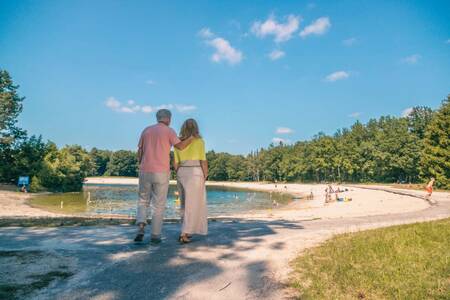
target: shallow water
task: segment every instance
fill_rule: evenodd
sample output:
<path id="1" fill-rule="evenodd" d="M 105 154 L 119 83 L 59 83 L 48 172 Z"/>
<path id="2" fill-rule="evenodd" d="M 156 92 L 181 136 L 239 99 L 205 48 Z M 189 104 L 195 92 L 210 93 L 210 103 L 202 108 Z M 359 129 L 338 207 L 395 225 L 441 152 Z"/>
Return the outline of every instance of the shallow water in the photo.
<path id="1" fill-rule="evenodd" d="M 81 193 L 72 193 L 40 195 L 31 200 L 32 205 L 38 207 L 54 212 L 62 213 L 88 215 L 109 214 L 117 214 L 131 216 L 135 215 L 138 196 L 137 186 L 133 185 L 86 185 Z M 291 201 L 291 197 L 285 194 L 261 192 L 231 188 L 208 186 L 207 193 L 208 216 L 228 215 L 235 213 L 240 213 L 272 208 L 275 202 L 282 205 Z M 175 197 L 176 186 L 171 185 L 169 189 L 165 218 L 179 218 L 179 202 Z"/>

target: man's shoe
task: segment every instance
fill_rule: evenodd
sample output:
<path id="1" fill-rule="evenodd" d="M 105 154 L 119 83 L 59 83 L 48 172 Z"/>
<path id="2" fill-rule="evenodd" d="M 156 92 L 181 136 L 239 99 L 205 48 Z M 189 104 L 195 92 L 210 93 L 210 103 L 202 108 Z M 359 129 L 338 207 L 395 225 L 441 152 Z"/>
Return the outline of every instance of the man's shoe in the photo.
<path id="1" fill-rule="evenodd" d="M 144 235 L 143 233 L 138 233 L 135 238 L 134 241 L 134 242 L 138 242 L 139 243 L 143 241 Z"/>

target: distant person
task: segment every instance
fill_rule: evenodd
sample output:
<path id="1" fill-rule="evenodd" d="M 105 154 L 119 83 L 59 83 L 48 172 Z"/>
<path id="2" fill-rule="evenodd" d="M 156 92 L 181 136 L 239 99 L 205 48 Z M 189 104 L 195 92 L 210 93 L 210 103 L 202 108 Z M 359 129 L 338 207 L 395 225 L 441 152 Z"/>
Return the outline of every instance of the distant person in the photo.
<path id="1" fill-rule="evenodd" d="M 139 227 L 138 232 L 134 240 L 136 242 L 143 242 L 150 204 L 152 209 L 151 234 L 151 242 L 156 243 L 161 242 L 161 230 L 166 204 L 169 184 L 170 168 L 170 152 L 172 145 L 177 149 L 184 149 L 193 141 L 194 137 L 190 136 L 185 137 L 183 141 L 178 138 L 174 130 L 169 127 L 171 120 L 171 112 L 166 109 L 161 109 L 156 114 L 157 124 L 145 128 L 141 135 L 138 146 L 139 180 L 139 198 L 137 206 L 137 211 L 136 222 Z"/>
<path id="2" fill-rule="evenodd" d="M 181 233 L 179 237 L 179 242 L 183 244 L 191 242 L 190 237 L 194 234 L 206 235 L 208 230 L 207 216 L 206 193 L 205 182 L 208 176 L 208 166 L 205 151 L 205 144 L 200 134 L 197 122 L 193 119 L 188 119 L 183 124 L 180 131 L 180 139 L 183 141 L 193 136 L 193 141 L 184 150 L 180 149 L 175 149 L 174 153 L 175 163 L 175 168 L 177 172 L 177 184 L 180 192 L 181 204 L 181 216 L 182 220 Z"/>
<path id="3" fill-rule="evenodd" d="M 428 201 L 432 204 L 436 204 L 436 201 L 432 199 L 431 198 L 433 191 L 433 186 L 435 182 L 435 178 L 432 177 L 428 183 L 426 187 L 426 191 L 427 193 L 426 197 L 427 201 Z"/>
<path id="4" fill-rule="evenodd" d="M 330 183 L 325 190 L 325 203 L 327 203 L 332 202 L 332 198 L 331 194 L 335 192 L 332 186 L 331 185 Z"/>

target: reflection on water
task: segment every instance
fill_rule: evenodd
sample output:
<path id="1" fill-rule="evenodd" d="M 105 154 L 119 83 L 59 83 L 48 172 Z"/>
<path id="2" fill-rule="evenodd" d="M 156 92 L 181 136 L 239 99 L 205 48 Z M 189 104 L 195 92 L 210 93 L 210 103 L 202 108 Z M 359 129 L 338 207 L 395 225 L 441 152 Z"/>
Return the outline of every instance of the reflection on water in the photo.
<path id="1" fill-rule="evenodd" d="M 120 185 L 86 185 L 81 193 L 73 193 L 42 195 L 36 197 L 32 199 L 32 205 L 46 209 L 54 212 L 91 215 L 94 214 L 116 214 L 134 216 L 136 212 L 136 205 L 138 197 L 137 191 L 137 186 L 133 185 L 128 186 Z M 225 215 L 240 212 L 240 213 L 255 210 L 272 208 L 275 202 L 279 204 L 285 204 L 292 200 L 290 196 L 276 193 L 257 192 L 232 188 L 218 187 L 213 187 L 209 186 L 207 190 L 208 216 Z M 179 201 L 177 201 L 175 196 L 176 186 L 170 186 L 169 190 L 166 213 L 166 217 L 171 218 L 175 218 L 179 217 Z"/>

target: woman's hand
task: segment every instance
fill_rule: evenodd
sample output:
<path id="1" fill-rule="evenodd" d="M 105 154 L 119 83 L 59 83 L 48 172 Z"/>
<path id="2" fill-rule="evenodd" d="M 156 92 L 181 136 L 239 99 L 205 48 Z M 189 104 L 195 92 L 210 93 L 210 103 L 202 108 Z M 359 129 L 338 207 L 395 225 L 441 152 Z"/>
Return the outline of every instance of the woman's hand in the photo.
<path id="1" fill-rule="evenodd" d="M 205 182 L 207 180 L 208 174 L 208 164 L 206 160 L 204 161 L 200 161 L 200 163 L 203 173 Z"/>

